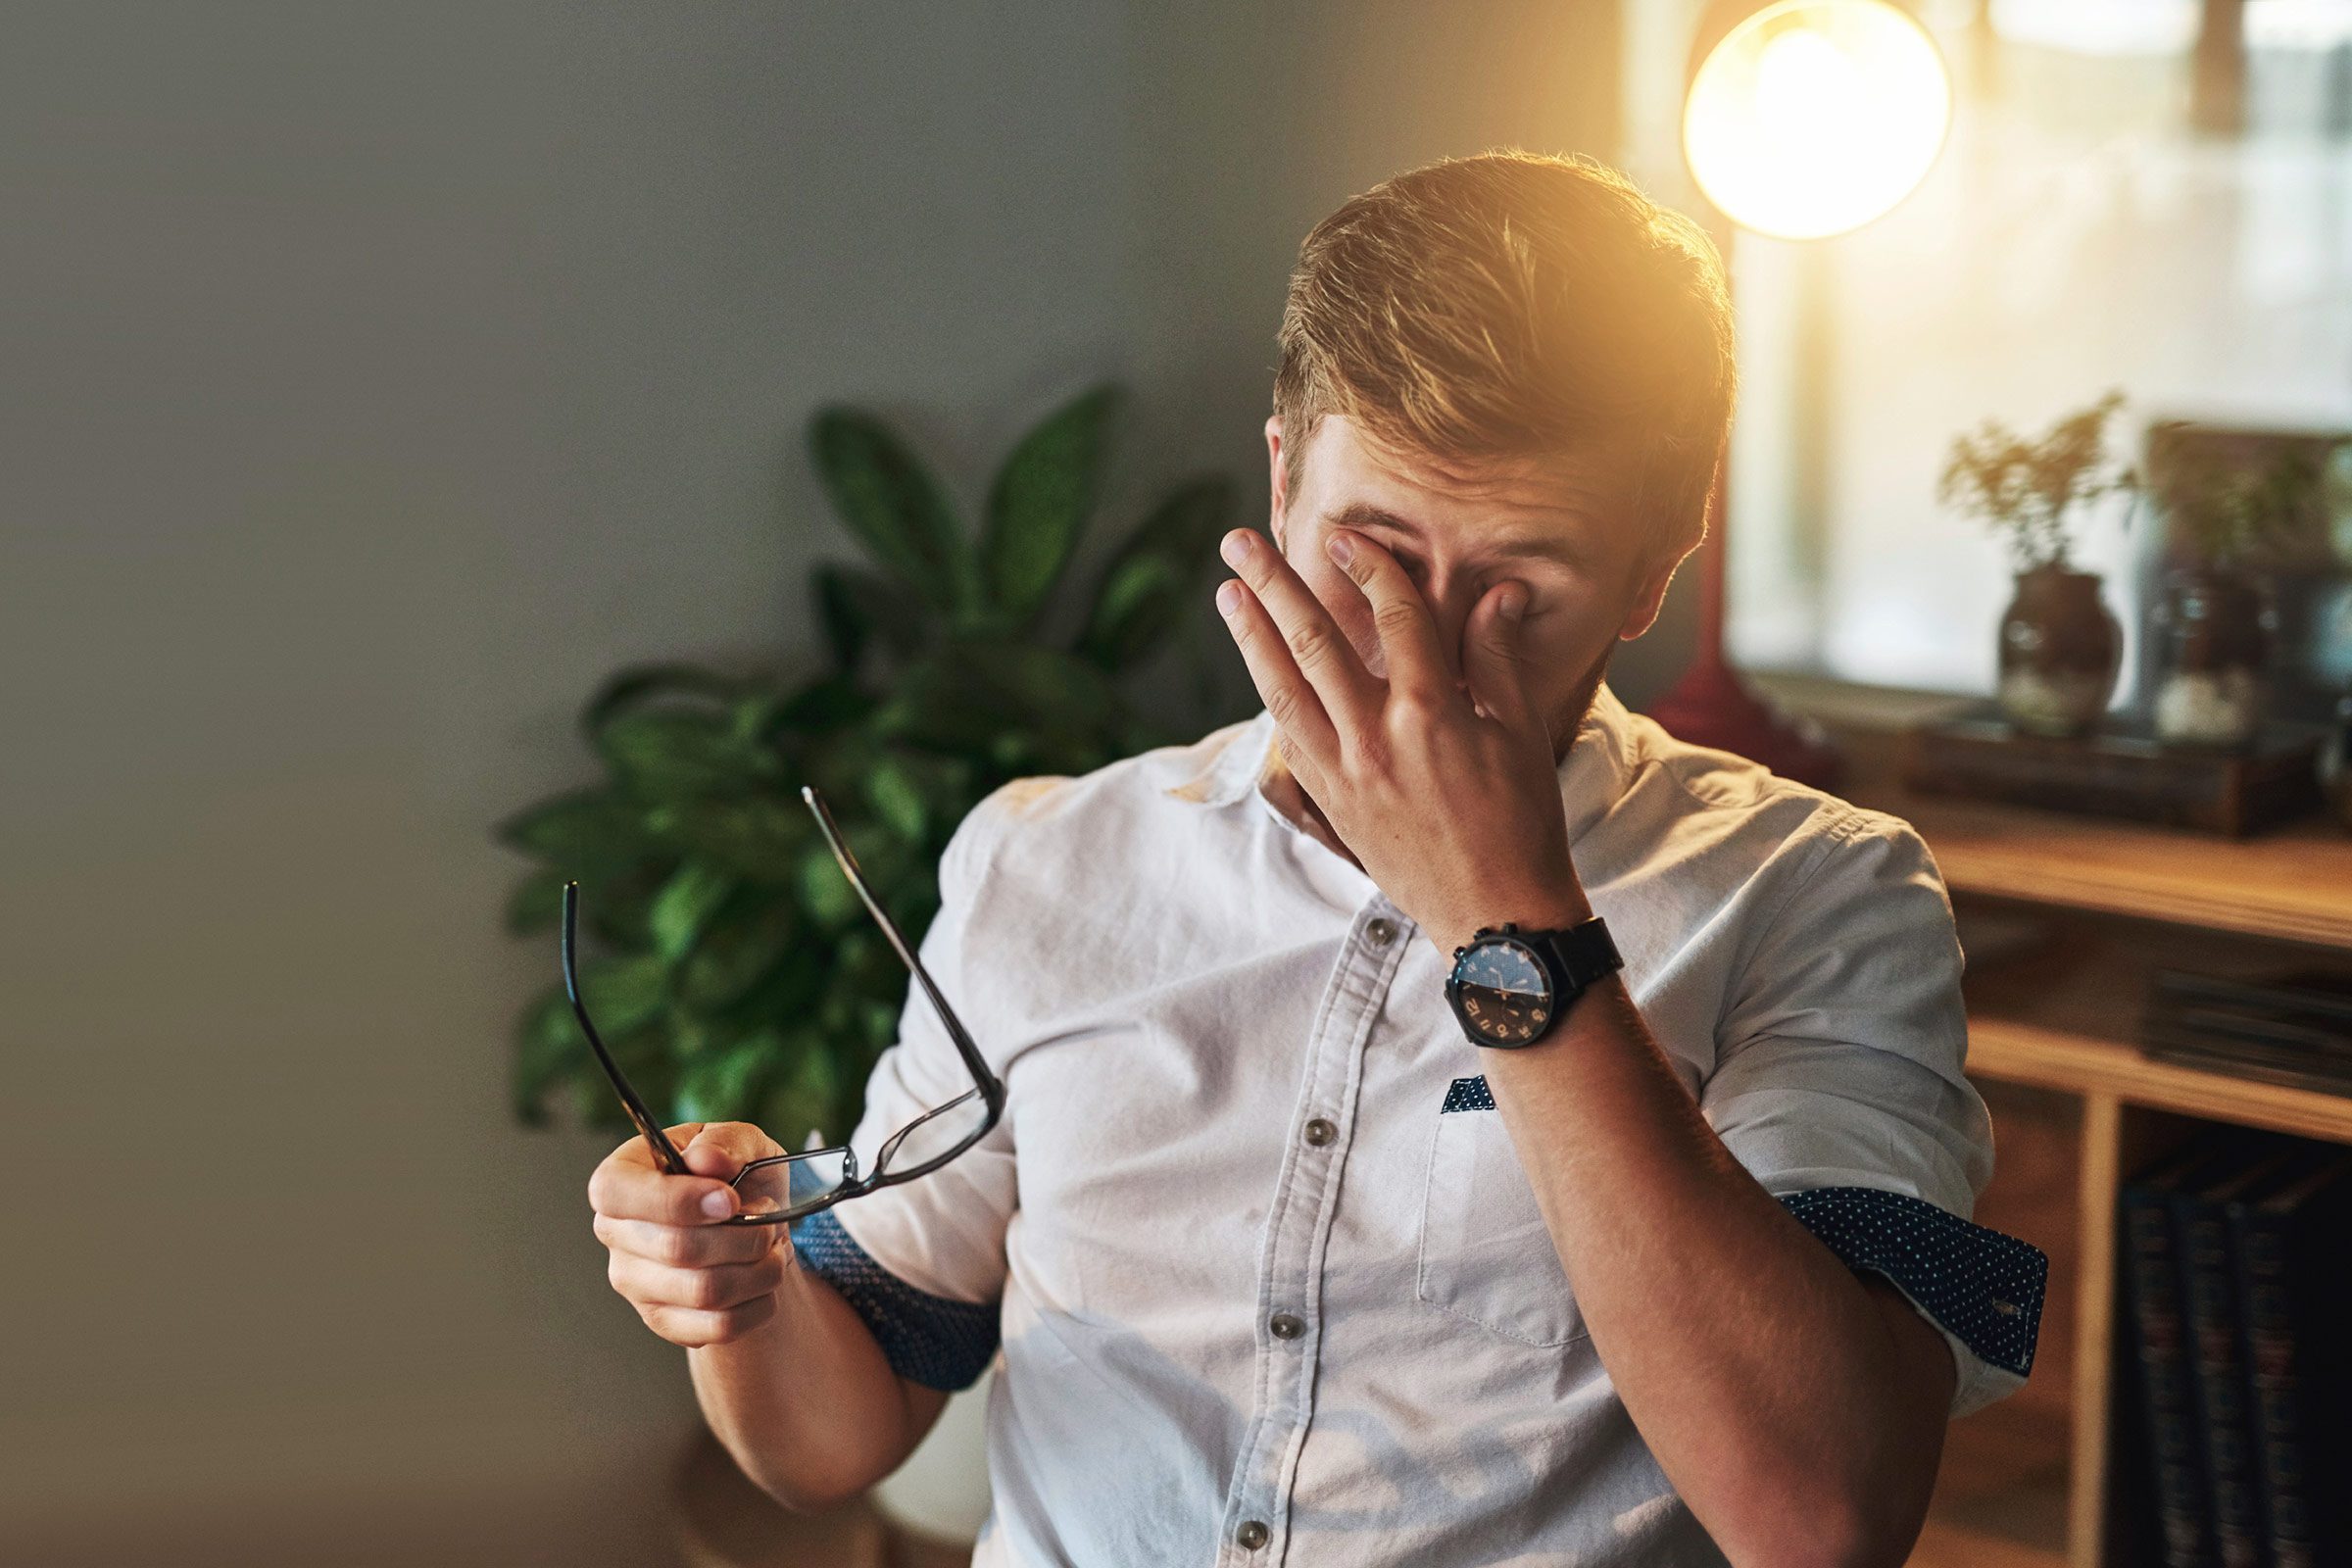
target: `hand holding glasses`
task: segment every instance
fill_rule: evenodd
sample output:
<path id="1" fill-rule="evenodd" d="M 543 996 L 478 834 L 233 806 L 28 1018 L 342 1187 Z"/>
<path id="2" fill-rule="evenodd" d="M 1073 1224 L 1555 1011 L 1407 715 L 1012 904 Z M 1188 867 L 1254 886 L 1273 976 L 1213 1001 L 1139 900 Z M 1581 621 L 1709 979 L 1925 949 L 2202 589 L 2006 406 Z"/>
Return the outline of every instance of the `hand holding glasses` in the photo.
<path id="1" fill-rule="evenodd" d="M 754 1159 L 731 1181 L 741 1200 L 740 1211 L 718 1224 L 741 1226 L 784 1224 L 867 1193 L 924 1176 L 969 1149 L 999 1122 L 1005 1092 L 901 931 L 876 901 L 820 794 L 810 785 L 801 791 L 844 874 L 940 1017 L 975 1082 L 971 1089 L 895 1131 L 877 1152 L 871 1173 L 860 1176 L 855 1152 L 846 1145 Z M 566 996 L 595 1055 L 661 1170 L 671 1175 L 692 1175 L 687 1163 L 624 1075 L 593 1024 L 581 998 L 576 962 L 577 882 L 567 882 L 563 890 L 562 961 Z"/>

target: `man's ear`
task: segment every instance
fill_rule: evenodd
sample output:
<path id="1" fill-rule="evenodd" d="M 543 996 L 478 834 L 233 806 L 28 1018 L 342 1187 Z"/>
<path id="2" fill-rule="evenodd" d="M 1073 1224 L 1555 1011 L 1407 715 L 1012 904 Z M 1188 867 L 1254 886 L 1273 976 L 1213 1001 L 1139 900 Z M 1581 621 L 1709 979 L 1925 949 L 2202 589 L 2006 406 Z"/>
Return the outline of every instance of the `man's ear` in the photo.
<path id="1" fill-rule="evenodd" d="M 1279 415 L 1269 416 L 1264 427 L 1269 453 L 1271 501 L 1270 512 L 1270 530 L 1278 551 L 1284 550 L 1284 522 L 1286 502 L 1281 420 Z"/>
<path id="2" fill-rule="evenodd" d="M 1659 614 L 1672 579 L 1681 563 L 1699 547 L 1697 540 L 1676 552 L 1659 551 L 1645 567 L 1637 567 L 1643 573 L 1637 585 L 1624 621 L 1617 635 L 1617 640 L 1630 641 L 1644 635 L 1654 623 Z"/>

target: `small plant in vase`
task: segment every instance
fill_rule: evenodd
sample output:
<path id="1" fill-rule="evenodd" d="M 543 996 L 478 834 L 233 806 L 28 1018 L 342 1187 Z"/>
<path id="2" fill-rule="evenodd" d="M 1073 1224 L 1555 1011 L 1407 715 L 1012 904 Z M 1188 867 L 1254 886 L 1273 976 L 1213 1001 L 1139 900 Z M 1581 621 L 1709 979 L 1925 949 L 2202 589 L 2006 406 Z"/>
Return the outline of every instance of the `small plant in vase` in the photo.
<path id="1" fill-rule="evenodd" d="M 2174 421 L 2150 431 L 2148 485 L 2167 521 L 2170 563 L 2150 625 L 2157 664 L 2152 715 L 2157 738 L 2172 745 L 2242 749 L 2256 740 L 2267 708 L 2268 665 L 2278 630 L 2276 609 L 2259 564 L 2274 552 L 2317 537 L 2319 466 L 2307 452 L 2287 445 L 2260 462 L 2230 455 L 2211 434 Z"/>
<path id="2" fill-rule="evenodd" d="M 1991 419 L 1954 440 L 1936 494 L 1945 505 L 1982 517 L 2009 545 L 2016 587 L 2000 625 L 1995 702 L 2018 728 L 2046 736 L 2080 736 L 2096 727 L 2112 696 L 2121 662 L 2122 626 L 2100 599 L 2101 575 L 2075 567 L 2069 554 L 2072 527 L 2091 503 L 2111 494 L 2136 494 L 2139 482 L 2134 469 L 2110 464 L 2106 452 L 2107 426 L 2125 399 L 2113 390 L 2091 406 L 2058 419 L 2038 441 L 2021 437 Z"/>

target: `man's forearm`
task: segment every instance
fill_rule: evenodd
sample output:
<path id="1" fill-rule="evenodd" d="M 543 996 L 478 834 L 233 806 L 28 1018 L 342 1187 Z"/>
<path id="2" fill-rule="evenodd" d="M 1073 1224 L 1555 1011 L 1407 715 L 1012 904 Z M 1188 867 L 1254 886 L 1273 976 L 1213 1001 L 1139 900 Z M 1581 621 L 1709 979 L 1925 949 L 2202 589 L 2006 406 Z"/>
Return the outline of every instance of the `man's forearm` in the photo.
<path id="1" fill-rule="evenodd" d="M 742 1339 L 688 1350 L 691 1378 L 708 1423 L 749 1477 L 770 1494 L 793 1507 L 813 1507 L 857 1494 L 896 1469 L 936 1420 L 947 1395 L 907 1383 L 892 1370 L 867 1327 L 829 1285 L 795 1262 L 785 1269 L 773 1317 Z"/>
<path id="2" fill-rule="evenodd" d="M 1618 975 L 1590 988 L 1546 1040 L 1526 1050 L 1487 1052 L 1487 1077 L 1603 1363 L 1629 1413 L 1679 1494 L 1736 1564 L 1897 1561 L 1925 1504 L 1942 1436 L 1942 1411 L 1919 1393 L 1923 1357 L 1914 1329 L 1898 1343 L 1881 1294 L 1875 1294 L 1739 1164 L 1707 1123 L 1644 1022 Z M 1578 900 L 1540 922 L 1568 925 L 1592 912 Z"/>

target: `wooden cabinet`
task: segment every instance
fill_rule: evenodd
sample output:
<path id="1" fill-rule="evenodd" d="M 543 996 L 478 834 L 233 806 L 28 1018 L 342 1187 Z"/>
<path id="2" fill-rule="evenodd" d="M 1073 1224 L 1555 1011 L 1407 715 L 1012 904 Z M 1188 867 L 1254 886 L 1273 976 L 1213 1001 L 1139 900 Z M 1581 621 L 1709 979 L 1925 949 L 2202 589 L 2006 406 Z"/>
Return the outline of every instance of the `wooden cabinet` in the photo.
<path id="1" fill-rule="evenodd" d="M 2243 843 L 2065 814 L 1905 795 L 1891 784 L 1883 737 L 1841 730 L 1860 778 L 1841 793 L 1909 819 L 1931 846 L 1951 894 L 1967 957 L 1971 1074 L 1993 1111 L 1997 1170 L 1974 1217 L 2044 1248 L 2052 1263 L 2035 1365 L 2018 1395 L 1952 1425 L 1931 1520 L 1912 1561 L 1916 1568 L 2134 1568 L 2157 1561 L 2145 1454 L 2138 1448 L 2129 1333 L 2120 1332 L 2116 1213 L 2120 1183 L 2208 1122 L 2229 1122 L 2352 1145 L 2352 1096 L 2273 1085 L 2144 1057 L 2134 1044 L 2151 975 L 2160 965 L 2230 975 L 2307 965 L 2352 969 L 2352 837 L 2321 819 Z"/>

